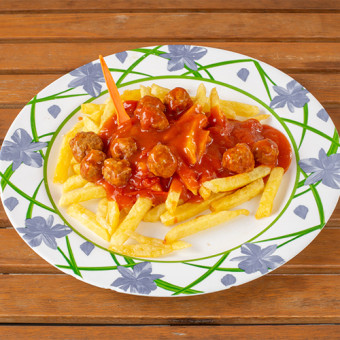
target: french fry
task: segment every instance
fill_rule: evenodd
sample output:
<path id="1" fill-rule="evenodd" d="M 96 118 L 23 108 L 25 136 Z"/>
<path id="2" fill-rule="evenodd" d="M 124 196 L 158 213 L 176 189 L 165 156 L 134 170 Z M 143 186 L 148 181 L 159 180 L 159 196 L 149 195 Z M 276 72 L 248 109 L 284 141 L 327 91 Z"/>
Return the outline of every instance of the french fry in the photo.
<path id="1" fill-rule="evenodd" d="M 167 211 L 160 216 L 162 223 L 167 226 L 183 221 L 196 215 L 206 210 L 209 206 L 214 200 L 222 198 L 226 194 L 223 193 L 213 195 L 208 199 L 199 203 L 186 203 L 177 207 L 173 215 Z"/>
<path id="2" fill-rule="evenodd" d="M 77 163 L 73 165 L 72 168 L 75 174 L 80 175 L 80 163 Z"/>
<path id="3" fill-rule="evenodd" d="M 221 105 L 224 109 L 229 108 L 235 112 L 237 116 L 250 117 L 248 118 L 253 117 L 259 114 L 259 109 L 258 107 L 254 105 L 246 104 L 234 101 L 221 100 Z"/>
<path id="4" fill-rule="evenodd" d="M 228 119 L 229 118 L 235 119 L 236 118 L 236 114 L 235 112 L 230 106 L 226 105 L 225 101 L 224 100 L 220 100 L 220 104 L 221 110 L 225 115 Z"/>
<path id="5" fill-rule="evenodd" d="M 267 114 L 262 114 L 260 115 L 254 116 L 253 118 L 259 121 L 265 120 L 269 118 L 271 116 Z"/>
<path id="6" fill-rule="evenodd" d="M 151 89 L 150 87 L 146 87 L 142 85 L 140 87 L 140 92 L 141 98 L 142 98 L 147 95 L 151 95 Z"/>
<path id="7" fill-rule="evenodd" d="M 106 197 L 106 192 L 104 188 L 91 183 L 87 183 L 85 187 L 73 190 L 62 194 L 62 195 L 59 201 L 59 205 L 62 206 L 67 206 L 73 203 L 77 203 L 93 199 L 101 198 Z"/>
<path id="8" fill-rule="evenodd" d="M 54 183 L 63 183 L 67 180 L 69 171 L 70 163 L 73 156 L 69 143 L 71 139 L 75 137 L 75 136 L 83 127 L 83 123 L 84 122 L 80 121 L 63 137 L 62 143 L 57 163 L 53 180 Z"/>
<path id="9" fill-rule="evenodd" d="M 270 167 L 261 165 L 257 167 L 253 170 L 249 172 L 236 175 L 228 177 L 214 179 L 203 183 L 204 187 L 205 187 L 216 193 L 219 192 L 231 191 L 239 188 L 244 186 L 257 179 L 262 178 L 269 174 L 271 169 Z"/>
<path id="10" fill-rule="evenodd" d="M 112 200 L 109 200 L 107 206 L 107 214 L 106 219 L 109 225 L 110 225 L 111 235 L 117 228 L 119 224 L 120 216 L 121 215 L 117 202 Z"/>
<path id="11" fill-rule="evenodd" d="M 136 229 L 138 225 L 142 220 L 147 211 L 152 207 L 152 201 L 148 198 L 143 197 L 139 197 L 135 203 L 126 217 L 113 234 L 110 241 L 110 246 L 116 246 L 123 245 L 129 237 L 128 234 Z"/>
<path id="12" fill-rule="evenodd" d="M 89 131 L 93 132 L 98 133 L 99 129 L 99 127 L 90 117 L 86 116 L 84 116 L 83 119 L 84 127 L 84 131 L 91 132 Z"/>
<path id="13" fill-rule="evenodd" d="M 188 242 L 179 241 L 172 244 L 168 244 L 159 246 L 150 244 L 138 244 L 117 246 L 115 245 L 109 245 L 109 249 L 131 257 L 147 257 L 151 258 L 163 256 L 168 254 L 174 251 L 174 250 L 178 250 L 192 246 Z"/>
<path id="14" fill-rule="evenodd" d="M 111 98 L 107 101 L 105 108 L 101 117 L 100 125 L 99 128 L 103 128 L 102 127 L 107 120 L 111 117 L 116 114 L 116 109 L 113 102 Z"/>
<path id="15" fill-rule="evenodd" d="M 97 221 L 96 219 L 96 215 L 91 211 L 87 209 L 79 204 L 73 204 L 68 207 L 67 212 L 70 216 L 76 219 L 89 229 L 105 240 L 109 242 L 109 235 L 106 229 L 101 226 Z"/>
<path id="16" fill-rule="evenodd" d="M 152 95 L 158 98 L 163 102 L 164 100 L 164 98 L 170 90 L 170 89 L 162 87 L 158 85 L 154 84 L 152 84 L 151 87 L 151 95 Z"/>
<path id="17" fill-rule="evenodd" d="M 122 101 L 133 100 L 138 101 L 141 97 L 140 89 L 136 89 L 132 90 L 125 90 L 121 96 Z"/>
<path id="18" fill-rule="evenodd" d="M 164 245 L 163 240 L 156 238 L 145 236 L 140 234 L 136 232 L 132 232 L 128 234 L 132 239 L 142 244 L 148 244 L 158 246 L 162 246 Z"/>
<path id="19" fill-rule="evenodd" d="M 83 104 L 81 104 L 81 112 L 85 114 L 91 115 L 96 112 L 99 111 L 103 111 L 105 106 L 104 104 L 85 103 Z"/>
<path id="20" fill-rule="evenodd" d="M 202 108 L 203 112 L 209 112 L 210 110 L 210 104 L 208 99 L 206 95 L 206 88 L 202 82 L 198 87 L 197 89 L 196 96 L 193 101 L 194 101 L 195 104 L 199 104 Z"/>
<path id="21" fill-rule="evenodd" d="M 110 236 L 112 233 L 111 227 L 107 221 L 106 219 L 107 213 L 108 202 L 107 198 L 104 198 L 100 200 L 97 206 L 96 218 L 99 224 L 107 230 Z"/>
<path id="22" fill-rule="evenodd" d="M 270 174 L 260 201 L 259 207 L 255 215 L 257 219 L 270 216 L 273 207 L 273 203 L 278 190 L 281 183 L 284 172 L 284 169 L 280 167 L 277 167 L 272 170 Z"/>
<path id="23" fill-rule="evenodd" d="M 66 180 L 63 185 L 63 192 L 67 192 L 84 186 L 84 185 L 88 183 L 88 181 L 84 179 L 81 175 L 73 175 Z"/>
<path id="24" fill-rule="evenodd" d="M 167 198 L 165 202 L 165 206 L 167 211 L 169 211 L 170 214 L 173 214 L 179 202 L 181 193 L 182 191 L 182 186 L 181 182 L 178 179 L 174 178 L 172 182 L 169 190 Z"/>
<path id="25" fill-rule="evenodd" d="M 263 191 L 264 185 L 263 179 L 261 178 L 252 182 L 246 186 L 225 197 L 215 201 L 211 203 L 211 210 L 216 211 L 227 210 L 233 208 L 246 202 L 253 198 Z"/>
<path id="26" fill-rule="evenodd" d="M 212 190 L 208 189 L 202 185 L 201 185 L 199 189 L 199 193 L 204 200 L 207 200 L 211 195 L 211 191 Z"/>
<path id="27" fill-rule="evenodd" d="M 166 208 L 165 203 L 162 203 L 158 205 L 149 210 L 145 215 L 143 219 L 143 221 L 148 222 L 156 222 L 160 220 L 160 216 L 166 211 Z"/>
<path id="28" fill-rule="evenodd" d="M 248 215 L 250 211 L 243 209 L 232 211 L 226 211 L 214 212 L 210 214 L 197 217 L 195 219 L 173 227 L 165 236 L 165 243 L 170 244 L 178 240 L 201 231 L 205 230 L 222 223 L 230 220 L 240 215 Z"/>

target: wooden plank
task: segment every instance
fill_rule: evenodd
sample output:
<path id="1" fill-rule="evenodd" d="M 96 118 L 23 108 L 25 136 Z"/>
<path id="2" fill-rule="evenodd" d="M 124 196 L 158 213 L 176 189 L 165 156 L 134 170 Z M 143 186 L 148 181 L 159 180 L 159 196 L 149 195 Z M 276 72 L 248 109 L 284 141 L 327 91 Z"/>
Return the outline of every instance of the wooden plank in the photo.
<path id="1" fill-rule="evenodd" d="M 5 14 L 1 15 L 0 37 L 3 42 L 17 40 L 21 40 L 25 42 L 29 39 L 40 41 L 47 39 L 55 41 L 107 40 L 112 41 L 135 40 L 151 40 L 167 39 L 171 41 L 178 41 L 184 39 L 235 41 L 245 40 L 254 41 L 317 40 L 332 41 L 340 39 L 340 14 L 334 13 L 315 14 L 297 13 L 196 13 L 183 12 L 179 13 L 159 13 L 156 20 L 162 24 L 155 29 L 154 23 L 155 15 L 151 13 L 84 13 L 44 14 Z"/>
<path id="2" fill-rule="evenodd" d="M 144 42 L 92 42 L 89 49 L 89 43 L 64 43 L 24 44 L 15 44 L 11 43 L 0 44 L 0 73 L 59 73 L 64 74 L 80 66 L 98 58 L 98 54 L 107 55 L 127 50 L 150 45 L 150 43 Z M 340 54 L 338 53 L 340 46 L 336 43 L 323 43 L 322 45 L 314 43 L 270 43 L 248 42 L 241 43 L 237 42 L 204 42 L 200 41 L 199 45 L 224 49 L 247 55 L 265 62 L 278 68 L 285 72 L 300 72 L 307 73 L 313 71 L 320 73 L 325 72 L 340 71 Z M 157 41 L 152 43 L 155 45 L 161 45 L 168 42 Z"/>
<path id="3" fill-rule="evenodd" d="M 340 248 L 335 240 L 340 240 L 340 229 L 326 229 L 322 231 L 312 243 L 298 255 L 286 264 L 272 273 L 276 274 L 324 274 L 328 273 L 333 274 L 340 274 Z M 34 252 L 18 235 L 14 229 L 2 229 L 0 231 L 0 248 L 2 251 L 0 254 L 0 273 L 61 273 L 58 269 L 54 268 Z"/>
<path id="4" fill-rule="evenodd" d="M 0 75 L 0 105 L 24 105 L 36 94 L 48 85 L 60 77 L 60 75 L 52 74 L 30 75 L 9 75 Z M 290 73 L 290 75 L 304 86 L 323 104 L 340 104 L 340 74 L 333 73 L 331 74 L 298 74 Z"/>
<path id="5" fill-rule="evenodd" d="M 138 297 L 119 293 L 91 286 L 79 281 L 74 278 L 62 275 L 26 275 L 0 275 L 0 322 L 7 323 L 61 323 L 130 324 L 179 324 L 183 325 L 202 324 L 264 324 L 273 323 L 277 324 L 288 323 L 340 323 L 340 298 L 338 293 L 340 288 L 340 275 L 278 275 L 266 276 L 238 287 L 212 294 L 168 299 L 160 298 Z"/>
<path id="6" fill-rule="evenodd" d="M 43 0 L 32 0 L 28 2 L 25 0 L 2 0 L 0 4 L 0 10 L 13 12 L 18 11 L 42 11 L 65 10 L 90 11 L 103 10 L 107 11 L 112 10 L 153 10 L 151 9 L 167 10 L 171 9 L 174 10 L 185 9 L 196 10 L 200 9 L 233 10 L 241 9 L 250 10 L 299 10 L 323 10 L 340 9 L 339 1 L 333 0 L 310 0 L 307 2 L 303 0 L 289 0 L 283 1 L 261 0 L 254 1 L 244 0 L 211 0 L 207 2 L 206 0 L 193 0 L 189 3 L 181 0 L 164 0 L 161 2 L 157 0 L 130 0 L 127 2 L 123 0 L 98 0 L 86 1 L 86 6 L 83 0 L 56 0 L 47 2 Z"/>
<path id="7" fill-rule="evenodd" d="M 293 340 L 307 340 L 311 339 L 326 340 L 338 339 L 340 332 L 340 325 L 262 325 L 232 326 L 125 326 L 53 326 L 47 325 L 43 326 L 39 325 L 0 325 L 0 337 L 9 340 L 23 339 L 28 340 L 43 339 L 47 338 L 51 340 L 67 339 L 80 340 L 100 339 L 103 340 L 108 339 L 123 340 L 136 338 L 141 339 L 155 340 L 162 339 L 166 340 L 171 339 L 212 339 L 216 340 L 229 339 L 260 339 L 264 340 L 269 339 L 284 340 L 288 339 Z"/>

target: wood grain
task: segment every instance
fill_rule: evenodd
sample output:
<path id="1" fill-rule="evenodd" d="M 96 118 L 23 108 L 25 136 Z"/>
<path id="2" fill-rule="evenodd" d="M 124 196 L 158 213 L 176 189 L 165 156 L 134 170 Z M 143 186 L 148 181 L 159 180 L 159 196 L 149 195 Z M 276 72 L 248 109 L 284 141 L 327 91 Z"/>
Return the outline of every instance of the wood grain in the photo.
<path id="1" fill-rule="evenodd" d="M 326 229 L 322 231 L 312 243 L 298 255 L 286 264 L 272 273 L 277 274 L 318 274 L 335 273 L 340 274 L 340 248 L 335 240 L 340 240 L 340 229 Z M 0 254 L 0 273 L 55 273 L 60 274 L 61 272 L 49 264 L 33 251 L 20 237 L 14 229 L 2 229 L 0 231 L 0 248 L 2 251 Z"/>
<path id="2" fill-rule="evenodd" d="M 3 42 L 13 42 L 18 39 L 26 43 L 30 38 L 42 42 L 46 39 L 57 41 L 106 40 L 114 41 L 137 40 L 150 41 L 164 39 L 171 41 L 177 41 L 185 39 L 192 40 L 209 40 L 236 41 L 244 40 L 251 41 L 285 41 L 309 40 L 340 41 L 340 14 L 336 13 L 310 14 L 298 13 L 196 13 L 183 12 L 179 13 L 159 13 L 156 18 L 160 24 L 155 30 L 154 21 L 155 17 L 153 13 L 102 13 L 90 14 L 86 13 L 42 14 L 5 14 L 1 15 L 0 37 Z"/>
<path id="3" fill-rule="evenodd" d="M 287 0 L 283 1 L 261 0 L 254 1 L 246 0 L 212 0 L 208 1 L 204 0 L 191 0 L 190 3 L 180 0 L 165 0 L 161 1 L 157 0 L 129 0 L 128 2 L 123 0 L 87 0 L 84 7 L 84 0 L 56 0 L 52 1 L 36 0 L 32 0 L 28 2 L 25 0 L 2 0 L 0 3 L 0 10 L 13 12 L 18 11 L 34 11 L 73 10 L 81 11 L 112 10 L 150 10 L 154 9 L 163 10 L 178 10 L 182 9 L 199 10 L 210 10 L 214 9 L 218 11 L 225 10 L 286 10 L 290 11 L 299 10 L 319 10 L 317 11 L 340 9 L 340 5 L 338 1 L 334 0 L 311 0 L 307 1 L 301 0 Z"/>
<path id="4" fill-rule="evenodd" d="M 191 325 L 208 324 L 213 325 L 226 324 L 311 323 L 340 323 L 340 297 L 336 293 L 340 288 L 340 275 L 279 275 L 265 276 L 241 286 L 212 294 L 168 299 L 127 295 L 91 286 L 68 276 L 60 275 L 28 275 L 0 275 L 0 284 L 2 288 L 0 294 L 0 322 L 11 323 L 65 323 L 126 324 L 166 324 Z"/>
<path id="5" fill-rule="evenodd" d="M 3 105 L 24 105 L 36 94 L 48 85 L 60 77 L 60 75 L 53 74 L 29 75 L 9 75 L 0 75 L 0 107 Z M 289 75 L 291 76 L 304 86 L 323 104 L 340 104 L 340 74 L 298 74 L 290 73 Z"/>
<path id="6" fill-rule="evenodd" d="M 48 338 L 49 340 L 70 339 L 75 340 L 79 339 L 84 340 L 100 339 L 104 340 L 108 339 L 123 340 L 136 338 L 152 340 L 189 339 L 203 340 L 208 339 L 220 340 L 225 339 L 260 339 L 264 340 L 269 339 L 284 340 L 288 339 L 293 340 L 308 340 L 312 339 L 325 340 L 337 339 L 340 332 L 340 325 L 283 325 L 269 326 L 265 325 L 231 326 L 132 326 L 60 326 L 22 325 L 19 327 L 15 325 L 4 325 L 0 327 L 0 337 L 9 340 L 23 339 L 28 340 L 43 339 Z"/>
<path id="7" fill-rule="evenodd" d="M 64 74 L 80 66 L 98 58 L 98 54 L 107 55 L 127 50 L 150 45 L 148 42 L 135 42 L 112 42 L 70 43 L 46 43 L 42 44 L 26 43 L 20 44 L 8 43 L 0 44 L 0 74 L 29 73 L 59 73 Z M 285 72 L 292 72 L 309 73 L 313 72 L 322 73 L 330 73 L 335 71 L 340 72 L 340 56 L 339 52 L 340 44 L 336 43 L 323 43 L 321 49 L 319 44 L 311 43 L 270 43 L 248 42 L 220 42 L 200 41 L 199 45 L 224 49 L 247 55 L 260 60 L 280 69 Z M 153 42 L 154 45 L 161 45 L 169 43 L 166 40 Z M 177 43 L 185 44 L 185 40 Z"/>

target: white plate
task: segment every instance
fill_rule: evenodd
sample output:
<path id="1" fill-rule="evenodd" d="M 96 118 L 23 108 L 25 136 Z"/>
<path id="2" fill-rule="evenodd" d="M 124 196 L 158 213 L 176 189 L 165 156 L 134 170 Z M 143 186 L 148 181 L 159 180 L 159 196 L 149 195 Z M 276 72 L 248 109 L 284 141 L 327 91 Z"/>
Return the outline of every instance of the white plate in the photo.
<path id="1" fill-rule="evenodd" d="M 339 195 L 340 173 L 339 136 L 330 118 L 319 102 L 304 88 L 289 76 L 266 64 L 251 58 L 231 52 L 212 48 L 184 45 L 171 45 L 137 49 L 112 55 L 105 58 L 119 87 L 123 90 L 156 83 L 167 88 L 184 87 L 193 95 L 202 81 L 209 90 L 216 87 L 221 98 L 254 104 L 260 107 L 260 112 L 272 115 L 267 123 L 283 132 L 291 143 L 294 153 L 292 163 L 279 190 L 271 217 L 256 221 L 254 214 L 258 203 L 255 199 L 244 205 L 252 214 L 189 237 L 191 247 L 156 260 L 132 258 L 107 251 L 105 242 L 71 218 L 56 204 L 61 194 L 61 187 L 51 181 L 63 134 L 77 121 L 81 104 L 85 102 L 103 103 L 108 94 L 98 60 L 83 66 L 58 79 L 35 96 L 22 110 L 8 131 L 0 155 L 0 167 L 2 198 L 7 215 L 22 238 L 43 258 L 64 272 L 93 285 L 138 295 L 161 296 L 181 296 L 207 293 L 221 290 L 247 282 L 261 276 L 290 260 L 310 243 L 325 225 L 336 205 Z M 168 229 L 160 224 L 142 223 L 138 228 L 146 235 L 163 237 Z"/>

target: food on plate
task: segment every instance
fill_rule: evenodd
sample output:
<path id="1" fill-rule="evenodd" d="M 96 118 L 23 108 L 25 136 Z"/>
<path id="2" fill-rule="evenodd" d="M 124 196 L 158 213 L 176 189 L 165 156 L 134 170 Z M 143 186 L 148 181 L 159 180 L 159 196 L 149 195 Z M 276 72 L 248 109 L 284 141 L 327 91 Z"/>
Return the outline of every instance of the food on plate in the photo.
<path id="1" fill-rule="evenodd" d="M 250 212 L 244 209 L 230 210 L 255 197 L 262 194 L 256 218 L 269 217 L 283 175 L 290 165 L 291 157 L 291 147 L 285 136 L 277 130 L 259 121 L 269 116 L 261 114 L 257 106 L 219 99 L 216 89 L 212 89 L 208 98 L 203 83 L 198 86 L 196 96 L 191 97 L 186 89 L 179 87 L 170 90 L 155 84 L 150 87 L 142 86 L 138 89 L 126 90 L 120 96 L 103 60 L 101 60 L 105 77 L 111 97 L 103 104 L 85 104 L 81 105 L 82 118 L 63 138 L 54 178 L 55 183 L 63 183 L 63 192 L 58 205 L 67 207 L 67 213 L 109 243 L 109 249 L 126 255 L 140 257 L 156 257 L 191 246 L 183 238 Z M 182 222 L 168 230 L 163 240 L 142 235 L 136 230 L 141 221 L 150 222 L 161 222 L 167 226 Z M 93 199 L 98 200 L 96 212 L 84 207 L 81 203 Z M 198 216 L 208 209 L 212 210 L 210 214 Z"/>

